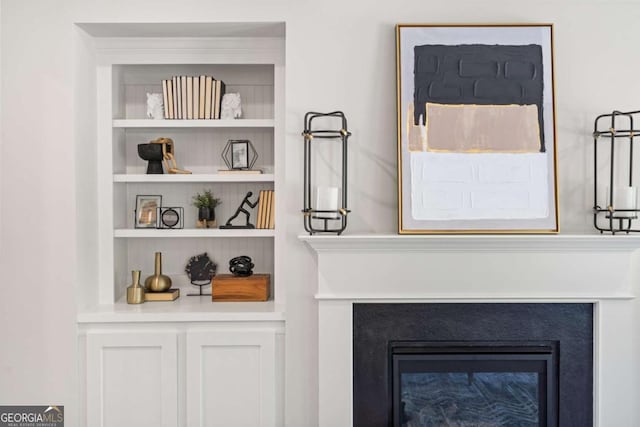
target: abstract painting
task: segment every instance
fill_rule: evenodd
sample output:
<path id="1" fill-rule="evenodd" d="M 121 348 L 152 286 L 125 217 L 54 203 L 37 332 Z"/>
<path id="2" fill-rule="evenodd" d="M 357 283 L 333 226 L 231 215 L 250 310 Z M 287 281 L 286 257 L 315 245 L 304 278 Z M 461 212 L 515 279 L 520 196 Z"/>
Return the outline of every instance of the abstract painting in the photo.
<path id="1" fill-rule="evenodd" d="M 399 233 L 552 233 L 558 231 L 553 73 L 552 24 L 528 25 L 398 25 L 396 29 L 397 45 L 399 229 Z"/>

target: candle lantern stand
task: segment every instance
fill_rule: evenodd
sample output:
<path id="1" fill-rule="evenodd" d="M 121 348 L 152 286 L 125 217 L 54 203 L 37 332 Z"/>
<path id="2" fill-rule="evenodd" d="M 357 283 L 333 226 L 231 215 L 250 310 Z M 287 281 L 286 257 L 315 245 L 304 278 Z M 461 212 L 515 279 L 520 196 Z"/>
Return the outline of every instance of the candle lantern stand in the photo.
<path id="1" fill-rule="evenodd" d="M 634 228 L 634 220 L 638 219 L 637 189 L 633 184 L 633 148 L 634 142 L 640 139 L 640 130 L 635 130 L 634 123 L 640 115 L 640 111 L 625 112 L 613 111 L 612 113 L 599 115 L 594 122 L 594 201 L 593 214 L 594 226 L 600 233 L 609 232 L 613 234 L 620 233 L 640 232 L 639 228 Z"/>
<path id="2" fill-rule="evenodd" d="M 347 141 L 351 134 L 348 130 L 346 117 L 341 111 L 327 113 L 309 112 L 305 114 L 303 135 L 304 139 L 304 210 L 303 208 L 305 230 L 312 235 L 316 233 L 333 233 L 340 235 L 345 229 L 347 225 L 347 216 L 350 211 L 347 207 Z M 340 164 L 341 162 L 340 173 L 341 188 L 318 184 L 312 176 L 312 169 L 314 157 L 314 147 L 322 141 L 328 143 L 340 143 Z M 340 125 L 339 129 L 317 129 L 313 126 L 319 122 L 324 123 L 336 122 Z M 312 203 L 312 193 L 315 189 L 316 194 L 315 203 Z"/>

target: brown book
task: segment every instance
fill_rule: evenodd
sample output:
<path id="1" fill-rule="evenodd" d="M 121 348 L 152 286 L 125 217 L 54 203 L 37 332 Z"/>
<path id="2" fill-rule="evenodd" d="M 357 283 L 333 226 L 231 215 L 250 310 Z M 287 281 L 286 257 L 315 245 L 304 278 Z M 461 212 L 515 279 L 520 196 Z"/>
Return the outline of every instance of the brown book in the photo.
<path id="1" fill-rule="evenodd" d="M 231 274 L 220 274 L 213 277 L 212 282 L 212 301 L 267 301 L 269 297 L 269 292 L 270 274 L 256 274 L 246 277 L 238 277 Z"/>
<path id="2" fill-rule="evenodd" d="M 199 91 L 198 100 L 199 104 L 198 111 L 198 119 L 205 119 L 205 112 L 206 90 L 206 76 L 202 74 L 199 78 Z"/>
<path id="3" fill-rule="evenodd" d="M 200 106 L 199 97 L 200 92 L 199 85 L 199 77 L 195 76 L 193 78 L 193 119 L 198 119 L 199 117 L 199 104 Z"/>
<path id="4" fill-rule="evenodd" d="M 213 78 L 210 76 L 206 76 L 205 93 L 205 113 L 204 117 L 205 119 L 209 119 L 211 118 L 211 114 L 212 100 L 211 101 L 212 92 Z"/>
<path id="5" fill-rule="evenodd" d="M 264 219 L 265 215 L 264 214 L 266 205 L 265 200 L 265 190 L 261 190 L 259 193 L 258 209 L 258 213 L 257 217 L 256 226 L 257 229 L 263 229 L 265 223 Z"/>
<path id="6" fill-rule="evenodd" d="M 154 301 L 174 301 L 180 296 L 180 292 L 178 288 L 173 288 L 163 292 L 145 292 L 145 302 Z"/>
<path id="7" fill-rule="evenodd" d="M 271 201 L 273 198 L 273 191 L 268 190 L 270 191 L 267 191 L 267 208 L 265 212 L 264 227 L 265 228 L 269 228 L 269 218 L 271 218 Z"/>
<path id="8" fill-rule="evenodd" d="M 189 76 L 186 77 L 187 107 L 187 119 L 193 119 L 193 88 L 194 90 L 193 83 L 193 77 Z"/>
<path id="9" fill-rule="evenodd" d="M 180 77 L 181 85 L 181 90 L 182 112 L 182 119 L 187 119 L 188 115 L 187 106 L 187 81 L 186 76 L 182 76 Z"/>
<path id="10" fill-rule="evenodd" d="M 271 190 L 273 191 L 270 191 L 271 195 L 270 200 L 270 210 L 269 221 L 266 228 L 270 229 L 274 229 L 275 227 L 275 191 Z"/>

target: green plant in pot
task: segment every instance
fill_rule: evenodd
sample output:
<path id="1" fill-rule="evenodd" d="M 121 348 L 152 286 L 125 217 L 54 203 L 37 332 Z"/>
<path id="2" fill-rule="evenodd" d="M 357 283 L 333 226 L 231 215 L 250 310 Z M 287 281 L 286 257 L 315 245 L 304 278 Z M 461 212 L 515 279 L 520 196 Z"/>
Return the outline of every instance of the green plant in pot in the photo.
<path id="1" fill-rule="evenodd" d="M 215 228 L 217 224 L 215 217 L 215 207 L 219 205 L 221 202 L 219 198 L 215 198 L 210 190 L 205 190 L 201 193 L 197 193 L 193 198 L 193 204 L 198 210 L 198 215 L 197 228 Z"/>

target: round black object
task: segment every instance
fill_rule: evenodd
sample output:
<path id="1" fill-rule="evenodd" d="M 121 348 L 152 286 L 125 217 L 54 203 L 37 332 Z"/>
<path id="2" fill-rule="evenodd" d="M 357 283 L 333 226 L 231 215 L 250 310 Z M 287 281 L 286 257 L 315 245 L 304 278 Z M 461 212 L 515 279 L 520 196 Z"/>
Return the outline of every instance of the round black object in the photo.
<path id="1" fill-rule="evenodd" d="M 245 277 L 249 276 L 253 274 L 252 270 L 254 266 L 250 257 L 246 256 L 240 256 L 234 258 L 229 261 L 229 270 L 234 276 Z"/>
<path id="2" fill-rule="evenodd" d="M 189 277 L 192 283 L 201 281 L 210 282 L 213 276 L 215 275 L 217 267 L 215 263 L 209 258 L 207 253 L 203 253 L 192 257 L 185 268 L 185 271 Z"/>
<path id="3" fill-rule="evenodd" d="M 169 228 L 173 228 L 179 223 L 180 217 L 177 211 L 171 208 L 163 210 L 161 216 L 161 220 L 163 225 Z"/>

